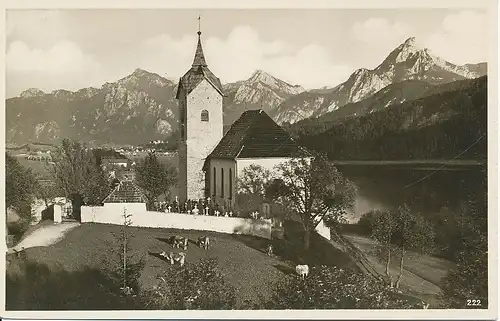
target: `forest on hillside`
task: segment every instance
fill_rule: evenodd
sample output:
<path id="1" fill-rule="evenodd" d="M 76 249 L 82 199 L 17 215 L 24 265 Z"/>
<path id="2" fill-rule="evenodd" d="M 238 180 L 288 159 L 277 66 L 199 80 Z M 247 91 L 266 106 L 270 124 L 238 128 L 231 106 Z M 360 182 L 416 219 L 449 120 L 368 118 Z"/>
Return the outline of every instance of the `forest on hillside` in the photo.
<path id="1" fill-rule="evenodd" d="M 333 121 L 323 121 L 322 117 L 289 125 L 285 127 L 302 145 L 320 151 L 326 152 L 331 159 L 340 160 L 398 160 L 421 159 L 464 159 L 485 160 L 487 153 L 487 77 L 481 77 L 471 82 L 469 87 L 444 92 L 389 107 L 366 115 Z"/>

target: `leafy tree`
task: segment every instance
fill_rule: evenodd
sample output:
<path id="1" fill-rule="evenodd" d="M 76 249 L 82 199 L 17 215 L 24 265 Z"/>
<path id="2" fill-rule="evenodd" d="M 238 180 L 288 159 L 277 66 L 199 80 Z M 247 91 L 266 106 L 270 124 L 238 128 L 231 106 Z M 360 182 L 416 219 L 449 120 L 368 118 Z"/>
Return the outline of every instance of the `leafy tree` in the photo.
<path id="1" fill-rule="evenodd" d="M 284 206 L 299 215 L 304 231 L 304 250 L 309 249 L 310 234 L 323 219 L 327 225 L 333 226 L 345 220 L 346 211 L 354 206 L 357 189 L 353 182 L 344 177 L 330 161 L 323 155 L 318 154 L 312 159 L 303 155 L 280 164 L 276 167 L 279 179 L 275 179 L 267 189 L 268 196 L 276 200 Z"/>
<path id="2" fill-rule="evenodd" d="M 148 154 L 136 167 L 136 180 L 138 185 L 144 190 L 150 207 L 156 200 L 162 194 L 168 197 L 170 192 L 170 188 L 176 184 L 177 180 L 177 171 L 175 167 L 161 163 L 155 152 Z"/>
<path id="3" fill-rule="evenodd" d="M 52 168 L 52 175 L 58 188 L 63 191 L 66 197 L 72 200 L 73 206 L 73 214 L 79 219 L 80 206 L 84 204 L 93 205 L 98 205 L 110 191 L 110 185 L 104 172 L 99 165 L 99 161 L 94 153 L 82 143 L 65 139 L 52 156 L 55 164 Z"/>
<path id="4" fill-rule="evenodd" d="M 407 297 L 380 282 L 361 273 L 332 266 L 311 267 L 309 276 L 304 280 L 297 277 L 290 277 L 281 283 L 277 283 L 275 292 L 265 306 L 266 309 L 414 309 L 423 307 L 422 302 L 412 297 Z"/>
<path id="5" fill-rule="evenodd" d="M 455 247 L 457 251 L 457 267 L 444 278 L 442 286 L 444 303 L 449 308 L 488 308 L 488 243 L 487 234 L 486 215 L 473 215 L 481 213 L 473 213 L 478 210 L 475 206 L 462 209 L 459 221 L 461 226 L 457 240 L 458 244 Z M 473 306 L 467 306 L 467 300 L 481 300 L 481 305 Z M 484 214 L 486 211 L 486 206 L 479 205 L 479 210 L 481 206 Z"/>
<path id="6" fill-rule="evenodd" d="M 17 214 L 21 217 L 25 224 L 29 224 L 32 220 L 31 207 L 31 203 L 37 189 L 37 181 L 34 174 L 32 173 L 31 169 L 24 168 L 17 159 L 11 156 L 6 153 L 5 174 L 5 186 L 6 208 L 10 208 L 16 211 Z"/>
<path id="7" fill-rule="evenodd" d="M 400 259 L 399 274 L 395 286 L 398 288 L 403 277 L 404 261 L 404 257 L 408 250 L 412 250 L 422 253 L 429 253 L 433 251 L 435 233 L 432 225 L 422 216 L 411 212 L 408 206 L 405 204 L 391 213 L 396 223 L 393 225 L 395 228 L 392 234 L 392 241 L 400 248 Z M 392 218 L 389 221 L 392 227 L 393 222 Z"/>
<path id="8" fill-rule="evenodd" d="M 225 281 L 223 276 L 219 271 L 218 265 L 216 259 L 203 259 L 196 263 L 187 262 L 183 267 L 168 264 L 164 273 L 158 276 L 158 285 L 151 291 L 145 292 L 144 296 L 147 309 L 154 309 L 169 310 L 192 309 L 212 310 L 219 309 L 231 309 L 235 308 L 236 304 L 235 290 L 233 286 Z"/>
<path id="9" fill-rule="evenodd" d="M 392 237 L 394 233 L 396 224 L 394 214 L 390 211 L 385 211 L 378 215 L 375 219 L 372 230 L 372 237 L 384 246 L 385 251 L 387 254 L 387 258 L 385 272 L 391 283 L 392 284 L 390 273 L 391 252 L 392 248 Z"/>
<path id="10" fill-rule="evenodd" d="M 384 214 L 384 211 L 380 210 L 372 210 L 368 212 L 367 212 L 362 215 L 357 223 L 357 224 L 360 228 L 363 233 L 367 235 L 371 235 L 376 221 L 380 216 Z"/>
<path id="11" fill-rule="evenodd" d="M 265 197 L 266 188 L 271 178 L 271 172 L 260 165 L 253 164 L 242 169 L 242 174 L 238 178 L 238 193 L 253 194 L 257 194 Z"/>
<path id="12" fill-rule="evenodd" d="M 237 187 L 237 205 L 240 211 L 249 212 L 258 209 L 264 200 L 266 191 L 271 179 L 271 172 L 260 165 L 253 164 L 242 169 L 242 174 L 238 176 Z"/>
<path id="13" fill-rule="evenodd" d="M 54 202 L 55 198 L 59 195 L 61 195 L 56 185 L 51 182 L 43 182 L 39 180 L 37 182 L 37 189 L 35 193 L 36 197 L 39 199 L 43 200 L 46 206 L 47 207 Z"/>

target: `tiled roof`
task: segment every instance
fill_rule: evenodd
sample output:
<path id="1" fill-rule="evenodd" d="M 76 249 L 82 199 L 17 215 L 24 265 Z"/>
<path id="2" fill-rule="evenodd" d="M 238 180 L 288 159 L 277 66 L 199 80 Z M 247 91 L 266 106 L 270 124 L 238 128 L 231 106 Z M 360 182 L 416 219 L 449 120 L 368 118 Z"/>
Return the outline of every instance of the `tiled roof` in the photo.
<path id="1" fill-rule="evenodd" d="M 115 188 L 103 201 L 103 203 L 146 203 L 146 198 L 144 194 L 140 189 L 133 181 L 129 180 L 122 180 Z"/>
<path id="2" fill-rule="evenodd" d="M 205 79 L 223 96 L 222 85 L 219 78 L 218 78 L 208 69 L 206 61 L 204 56 L 200 37 L 199 37 L 196 51 L 192 66 L 180 79 L 179 84 L 176 95 L 176 97 L 178 100 L 181 89 L 185 91 L 187 95 L 188 94 L 195 89 L 198 84 L 204 79 Z"/>
<path id="3" fill-rule="evenodd" d="M 232 126 L 209 156 L 209 157 L 236 158 L 287 157 L 292 157 L 303 149 L 296 143 L 284 129 L 277 124 L 262 110 L 250 110 L 243 113 L 240 117 Z"/>

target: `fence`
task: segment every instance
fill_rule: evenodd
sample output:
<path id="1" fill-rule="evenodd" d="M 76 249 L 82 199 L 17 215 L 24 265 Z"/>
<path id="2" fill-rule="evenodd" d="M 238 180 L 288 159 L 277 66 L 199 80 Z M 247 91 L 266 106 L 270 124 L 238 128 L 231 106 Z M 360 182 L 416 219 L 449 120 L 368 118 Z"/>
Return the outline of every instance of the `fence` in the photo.
<path id="1" fill-rule="evenodd" d="M 107 203 L 102 206 L 93 207 L 87 206 L 81 206 L 81 223 L 89 222 L 109 224 L 122 225 L 124 221 L 124 213 L 130 214 L 131 226 L 155 228 L 163 228 L 210 231 L 231 234 L 239 234 L 252 235 L 271 239 L 271 229 L 272 225 L 270 219 L 251 219 L 247 218 L 199 215 L 147 211 L 144 203 Z"/>

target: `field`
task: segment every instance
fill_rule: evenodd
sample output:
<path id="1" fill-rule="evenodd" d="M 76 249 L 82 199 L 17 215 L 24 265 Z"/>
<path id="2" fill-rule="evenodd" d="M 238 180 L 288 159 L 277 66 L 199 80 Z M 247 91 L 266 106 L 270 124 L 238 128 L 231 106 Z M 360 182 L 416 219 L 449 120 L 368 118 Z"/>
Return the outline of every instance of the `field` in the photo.
<path id="1" fill-rule="evenodd" d="M 183 231 L 160 229 L 136 228 L 130 228 L 132 252 L 138 257 L 143 257 L 146 264 L 141 276 L 140 281 L 143 287 L 150 288 L 155 285 L 156 277 L 166 263 L 159 258 L 156 254 L 162 251 L 178 251 L 165 241 L 168 237 L 175 234 L 185 236 L 194 241 L 198 236 L 206 235 L 211 238 L 212 248 L 207 251 L 201 249 L 191 243 L 187 252 L 187 261 L 196 262 L 202 258 L 212 257 L 216 258 L 227 281 L 234 285 L 237 291 L 238 302 L 242 302 L 247 299 L 254 301 L 259 293 L 268 296 L 275 281 L 294 273 L 294 267 L 297 261 L 295 251 L 297 243 L 280 240 L 268 240 L 249 236 L 224 234 L 196 231 Z M 69 272 L 81 272 L 87 267 L 105 270 L 111 267 L 117 267 L 119 263 L 114 258 L 113 250 L 119 247 L 112 233 L 119 232 L 120 226 L 87 223 L 71 230 L 61 242 L 47 247 L 38 247 L 26 249 L 28 259 L 47 265 L 51 271 L 62 269 Z M 311 244 L 315 254 L 304 258 L 309 264 L 324 264 L 356 269 L 355 263 L 345 254 L 317 235 L 312 235 Z M 287 238 L 301 240 L 297 237 L 295 224 L 289 223 L 285 233 Z M 265 254 L 264 250 L 268 243 L 273 242 L 277 256 L 271 258 Z M 14 263 L 7 272 L 11 274 L 19 271 Z"/>

